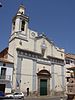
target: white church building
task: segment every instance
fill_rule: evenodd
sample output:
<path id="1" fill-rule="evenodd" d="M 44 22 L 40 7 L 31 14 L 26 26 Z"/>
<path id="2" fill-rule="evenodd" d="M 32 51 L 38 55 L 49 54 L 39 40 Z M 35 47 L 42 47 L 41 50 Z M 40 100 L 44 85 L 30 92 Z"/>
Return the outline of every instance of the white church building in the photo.
<path id="1" fill-rule="evenodd" d="M 29 92 L 28 95 L 32 94 L 43 95 L 49 95 L 53 93 L 60 93 L 64 91 L 65 83 L 65 73 L 64 60 L 65 58 L 64 53 L 64 49 L 57 47 L 47 36 L 42 33 L 43 34 L 38 34 L 38 32 L 34 32 L 36 31 L 30 29 L 29 26 L 29 18 L 30 17 L 26 16 L 26 10 L 23 5 L 20 5 L 20 6 L 16 14 L 12 20 L 12 28 L 11 35 L 9 40 L 8 53 L 8 60 L 14 63 L 13 78 L 13 84 L 12 89 L 16 91 L 16 90 L 25 92 L 27 91 Z"/>

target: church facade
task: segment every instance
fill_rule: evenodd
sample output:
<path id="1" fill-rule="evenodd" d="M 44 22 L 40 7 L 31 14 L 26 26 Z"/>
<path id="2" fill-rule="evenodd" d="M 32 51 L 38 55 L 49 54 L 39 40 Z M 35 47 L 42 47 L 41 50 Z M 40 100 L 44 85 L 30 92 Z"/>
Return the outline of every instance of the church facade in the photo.
<path id="1" fill-rule="evenodd" d="M 56 92 L 59 93 L 64 91 L 65 83 L 65 73 L 64 60 L 65 58 L 64 53 L 64 49 L 58 47 L 48 38 L 47 37 L 44 33 L 40 34 L 37 34 L 39 33 L 34 31 L 30 29 L 29 28 L 29 18 L 30 17 L 26 16 L 26 10 L 23 5 L 20 5 L 20 6 L 16 14 L 12 20 L 12 28 L 11 35 L 9 40 L 8 53 L 8 60 L 14 63 L 13 80 L 13 82 L 12 89 L 16 91 L 16 90 L 25 92 L 28 91 L 29 91 L 29 93 L 28 95 L 32 94 L 43 95 L 49 95 Z"/>

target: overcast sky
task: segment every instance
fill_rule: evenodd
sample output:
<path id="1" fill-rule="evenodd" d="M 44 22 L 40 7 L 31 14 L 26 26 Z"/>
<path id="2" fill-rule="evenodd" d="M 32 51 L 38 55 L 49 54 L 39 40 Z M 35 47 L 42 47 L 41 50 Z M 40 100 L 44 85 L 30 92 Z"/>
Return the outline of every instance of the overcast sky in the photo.
<path id="1" fill-rule="evenodd" d="M 2 2 L 3 7 L 1 8 L 0 9 L 0 51 L 6 47 L 8 46 L 9 38 L 11 33 L 11 29 L 12 19 L 13 17 L 16 13 L 21 3 L 22 4 L 25 6 L 26 10 L 26 15 L 28 15 L 30 19 L 29 24 L 29 28 L 40 33 L 44 32 L 50 40 L 54 41 L 54 42 L 58 47 L 66 49 L 65 50 L 65 52 L 70 53 L 71 53 L 75 54 L 75 43 L 74 45 L 75 41 L 75 0 L 0 0 L 1 4 Z"/>

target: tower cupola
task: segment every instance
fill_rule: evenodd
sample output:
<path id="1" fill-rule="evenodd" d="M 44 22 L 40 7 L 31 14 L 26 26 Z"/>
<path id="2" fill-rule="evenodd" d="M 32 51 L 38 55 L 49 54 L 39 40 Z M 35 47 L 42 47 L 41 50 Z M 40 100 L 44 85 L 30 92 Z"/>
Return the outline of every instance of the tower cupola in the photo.
<path id="1" fill-rule="evenodd" d="M 23 5 L 19 5 L 21 6 L 19 7 L 17 15 L 21 14 L 25 14 L 25 7 Z"/>

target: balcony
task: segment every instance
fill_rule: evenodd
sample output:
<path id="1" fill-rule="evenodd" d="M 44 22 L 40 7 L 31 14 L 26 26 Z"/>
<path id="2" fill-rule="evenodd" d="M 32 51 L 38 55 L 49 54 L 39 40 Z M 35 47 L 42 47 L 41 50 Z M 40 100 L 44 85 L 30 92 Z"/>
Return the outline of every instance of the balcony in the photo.
<path id="1" fill-rule="evenodd" d="M 0 81 L 3 80 L 7 81 L 5 80 L 10 81 L 11 81 L 11 75 L 0 75 Z"/>

